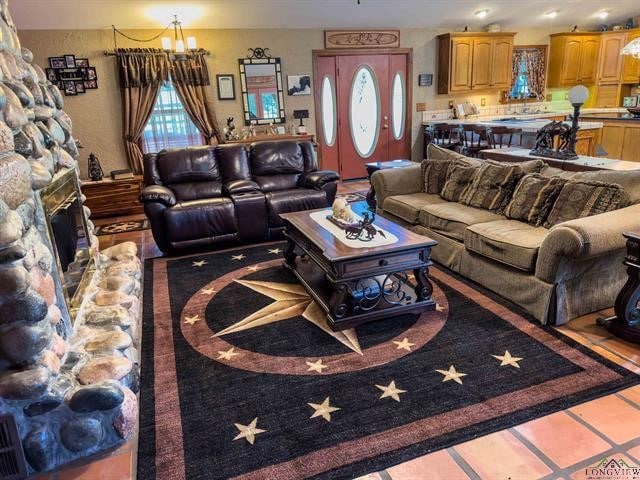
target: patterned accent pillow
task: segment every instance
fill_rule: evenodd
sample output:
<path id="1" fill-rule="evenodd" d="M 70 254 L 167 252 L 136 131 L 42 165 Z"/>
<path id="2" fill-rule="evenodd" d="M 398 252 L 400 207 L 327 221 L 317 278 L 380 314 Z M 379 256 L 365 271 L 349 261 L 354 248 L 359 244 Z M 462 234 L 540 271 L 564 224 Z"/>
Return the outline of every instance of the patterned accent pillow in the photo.
<path id="1" fill-rule="evenodd" d="M 449 160 L 424 160 L 421 165 L 422 177 L 424 179 L 423 190 L 424 192 L 432 194 L 439 194 L 445 184 L 450 167 L 455 163 Z"/>
<path id="2" fill-rule="evenodd" d="M 520 181 L 515 188 L 512 199 L 505 210 L 505 216 L 511 219 L 524 221 L 535 226 L 541 226 L 547 218 L 566 180 L 556 177 L 545 177 L 539 174 L 526 174 Z"/>
<path id="3" fill-rule="evenodd" d="M 478 167 L 459 165 L 454 164 L 450 167 L 447 179 L 439 195 L 444 199 L 453 202 L 458 202 L 467 192 L 475 176 L 479 171 Z"/>
<path id="4" fill-rule="evenodd" d="M 620 185 L 593 181 L 567 181 L 564 185 L 554 204 L 544 225 L 548 228 L 566 221 L 604 213 L 626 206 L 629 197 Z"/>
<path id="5" fill-rule="evenodd" d="M 498 165 L 486 162 L 479 170 L 468 190 L 465 196 L 461 197 L 461 203 L 471 206 L 501 213 L 507 205 L 516 186 L 519 181 L 525 174 L 522 168 L 518 165 Z"/>

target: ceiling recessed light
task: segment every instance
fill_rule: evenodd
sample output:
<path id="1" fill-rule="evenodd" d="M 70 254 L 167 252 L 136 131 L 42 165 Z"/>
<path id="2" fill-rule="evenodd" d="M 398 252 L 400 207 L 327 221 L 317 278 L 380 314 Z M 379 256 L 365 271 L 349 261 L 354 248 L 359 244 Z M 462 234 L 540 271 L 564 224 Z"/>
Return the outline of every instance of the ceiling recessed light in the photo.
<path id="1" fill-rule="evenodd" d="M 609 13 L 608 11 L 602 11 L 597 14 L 597 16 L 601 19 L 606 19 Z"/>
<path id="2" fill-rule="evenodd" d="M 488 9 L 483 9 L 478 11 L 477 11 L 473 14 L 477 17 L 480 18 L 484 18 L 488 15 L 489 11 Z"/>
<path id="3" fill-rule="evenodd" d="M 552 10 L 546 13 L 545 12 L 545 16 L 549 18 L 554 18 L 558 15 L 559 11 L 557 10 Z"/>

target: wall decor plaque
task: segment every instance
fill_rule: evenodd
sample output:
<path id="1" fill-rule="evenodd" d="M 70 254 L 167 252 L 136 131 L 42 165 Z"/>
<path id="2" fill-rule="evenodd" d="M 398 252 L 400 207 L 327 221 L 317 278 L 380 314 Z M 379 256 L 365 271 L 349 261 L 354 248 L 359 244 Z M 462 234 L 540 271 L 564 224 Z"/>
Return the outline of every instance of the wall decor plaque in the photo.
<path id="1" fill-rule="evenodd" d="M 398 48 L 400 45 L 400 30 L 325 30 L 325 48 Z"/>

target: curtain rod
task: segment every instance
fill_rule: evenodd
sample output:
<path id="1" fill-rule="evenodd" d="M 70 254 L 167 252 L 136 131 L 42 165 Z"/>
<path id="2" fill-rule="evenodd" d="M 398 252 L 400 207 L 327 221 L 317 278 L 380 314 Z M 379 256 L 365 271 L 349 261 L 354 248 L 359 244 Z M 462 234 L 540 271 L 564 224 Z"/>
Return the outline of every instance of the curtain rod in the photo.
<path id="1" fill-rule="evenodd" d="M 166 52 L 126 52 L 127 55 L 136 55 L 145 56 L 149 55 L 154 56 L 166 56 L 164 55 L 187 56 L 193 52 L 176 53 L 172 52 Z M 119 52 L 103 51 L 104 56 L 117 56 Z M 207 56 L 211 53 L 207 50 L 200 49 L 193 53 L 196 53 L 202 53 Z"/>

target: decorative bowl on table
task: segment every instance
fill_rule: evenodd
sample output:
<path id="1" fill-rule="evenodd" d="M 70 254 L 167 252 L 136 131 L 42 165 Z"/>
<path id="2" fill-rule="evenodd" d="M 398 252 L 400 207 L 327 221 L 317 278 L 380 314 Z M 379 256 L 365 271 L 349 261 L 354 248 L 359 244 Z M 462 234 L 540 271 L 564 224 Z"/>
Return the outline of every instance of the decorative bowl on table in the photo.
<path id="1" fill-rule="evenodd" d="M 635 117 L 639 117 L 640 119 L 640 106 L 636 106 L 638 107 L 629 107 L 627 108 L 628 112 L 632 114 Z"/>

